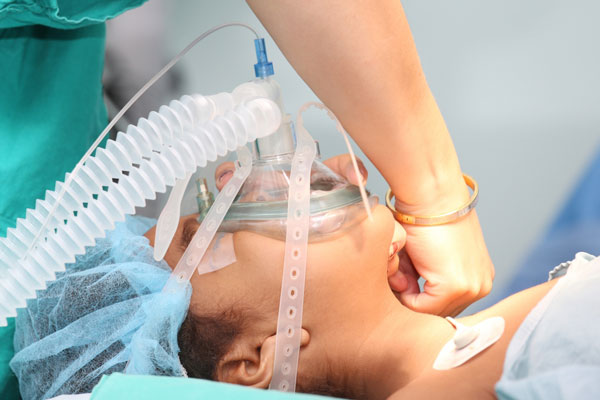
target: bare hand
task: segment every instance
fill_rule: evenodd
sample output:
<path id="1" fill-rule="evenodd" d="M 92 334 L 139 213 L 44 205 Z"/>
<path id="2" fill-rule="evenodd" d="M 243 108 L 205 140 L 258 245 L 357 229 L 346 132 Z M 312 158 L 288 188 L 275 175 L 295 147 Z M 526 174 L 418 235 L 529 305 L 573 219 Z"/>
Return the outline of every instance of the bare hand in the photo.
<path id="1" fill-rule="evenodd" d="M 438 226 L 427 226 L 403 225 L 407 233 L 406 246 L 399 254 L 400 260 L 398 272 L 389 279 L 390 286 L 402 303 L 413 310 L 446 316 L 458 314 L 474 301 L 487 295 L 491 289 L 494 275 L 494 268 L 484 243 L 476 213 L 473 210 L 470 214 L 452 223 Z M 425 282 L 422 293 L 417 281 L 420 276 Z"/>

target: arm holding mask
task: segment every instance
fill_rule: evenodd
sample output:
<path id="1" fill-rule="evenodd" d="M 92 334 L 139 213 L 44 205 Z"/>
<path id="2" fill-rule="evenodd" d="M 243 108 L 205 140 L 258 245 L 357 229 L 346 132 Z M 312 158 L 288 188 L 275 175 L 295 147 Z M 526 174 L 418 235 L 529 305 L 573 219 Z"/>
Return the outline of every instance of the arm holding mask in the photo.
<path id="1" fill-rule="evenodd" d="M 331 0 L 323 1 L 304 1 L 284 0 L 273 2 L 262 0 L 248 0 L 249 4 L 295 69 L 319 97 L 338 117 L 346 129 L 386 179 L 395 195 L 397 210 L 409 215 L 439 215 L 458 208 L 469 200 L 469 195 L 449 132 L 426 81 L 402 6 L 398 0 L 358 1 Z M 494 271 L 475 211 L 471 211 L 468 215 L 450 223 L 434 226 L 403 225 L 407 232 L 407 244 L 403 250 L 399 272 L 390 279 L 390 285 L 404 304 L 417 311 L 446 315 L 456 315 L 474 301 L 490 292 Z M 417 282 L 419 276 L 425 279 L 424 291 L 420 291 Z"/>

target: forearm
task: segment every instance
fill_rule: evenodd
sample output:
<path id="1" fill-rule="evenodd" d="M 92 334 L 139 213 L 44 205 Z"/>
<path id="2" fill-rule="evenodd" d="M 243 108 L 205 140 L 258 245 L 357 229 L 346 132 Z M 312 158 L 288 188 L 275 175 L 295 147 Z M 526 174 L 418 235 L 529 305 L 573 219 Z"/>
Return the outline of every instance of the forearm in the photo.
<path id="1" fill-rule="evenodd" d="M 399 0 L 358 1 L 334 0 L 321 1 L 267 0 L 248 0 L 249 4 L 299 74 L 322 100 L 333 110 L 348 131 L 386 179 L 406 212 L 414 211 L 436 213 L 447 211 L 461 204 L 469 195 L 462 181 L 459 163 L 448 131 L 423 74 L 412 36 Z"/>

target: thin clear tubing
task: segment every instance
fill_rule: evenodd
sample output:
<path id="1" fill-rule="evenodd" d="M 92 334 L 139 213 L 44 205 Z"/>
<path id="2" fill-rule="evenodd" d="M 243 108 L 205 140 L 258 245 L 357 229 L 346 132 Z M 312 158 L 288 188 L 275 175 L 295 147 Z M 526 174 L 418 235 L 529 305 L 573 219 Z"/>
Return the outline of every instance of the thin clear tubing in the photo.
<path id="1" fill-rule="evenodd" d="M 71 173 L 66 175 L 65 183 L 57 182 L 55 191 L 47 191 L 45 200 L 38 199 L 35 209 L 27 210 L 26 219 L 18 219 L 16 228 L 8 230 L 6 238 L 0 239 L 0 326 L 6 326 L 6 318 L 15 315 L 16 308 L 25 307 L 27 298 L 35 298 L 35 290 L 46 288 L 45 281 L 55 280 L 55 272 L 64 270 L 64 263 L 74 261 L 74 255 L 82 253 L 86 245 L 94 244 L 95 237 L 103 237 L 104 231 L 103 225 L 114 228 L 114 222 L 123 219 L 122 215 L 115 220 L 106 219 L 112 212 L 129 214 L 130 204 L 123 204 L 123 193 L 117 189 L 110 194 L 104 194 L 102 190 L 93 193 L 109 198 L 108 204 L 103 205 L 95 201 L 96 215 L 100 220 L 90 220 L 88 215 L 81 217 L 78 222 L 64 224 L 64 221 L 70 221 L 77 207 L 82 204 L 77 195 L 82 195 L 77 191 L 90 184 L 95 185 L 105 183 L 98 180 L 104 178 L 104 173 L 99 177 L 79 173 L 92 158 L 91 154 L 121 117 L 146 91 L 199 42 L 213 33 L 223 28 L 233 26 L 241 26 L 251 30 L 258 40 L 258 34 L 248 25 L 234 22 L 218 25 L 208 30 L 196 38 L 142 87 L 117 114 L 82 158 Z M 121 146 L 115 146 L 117 152 L 132 150 L 139 152 L 139 146 L 151 146 L 147 138 L 141 143 L 130 143 L 129 136 Z M 135 198 L 143 204 L 146 198 L 153 198 L 154 193 L 148 193 L 150 189 L 134 187 Z M 149 163 L 150 176 L 156 174 L 161 175 L 162 167 L 173 169 L 169 163 L 157 164 Z M 105 155 L 98 149 L 96 155 L 100 161 L 110 162 L 117 161 L 111 154 Z M 173 157 L 177 157 L 178 150 L 187 150 L 176 141 Z M 114 209 L 116 204 L 123 206 L 127 210 Z M 168 157 L 169 150 L 165 150 L 163 156 Z M 107 167 L 118 168 L 118 163 Z M 112 183 L 112 179 L 107 179 L 108 186 Z M 144 127 L 138 122 L 139 128 L 143 131 Z M 138 198 L 139 193 L 143 193 L 144 197 Z M 53 246 L 52 242 L 52 236 L 56 239 Z M 99 164 L 101 171 L 103 162 Z"/>

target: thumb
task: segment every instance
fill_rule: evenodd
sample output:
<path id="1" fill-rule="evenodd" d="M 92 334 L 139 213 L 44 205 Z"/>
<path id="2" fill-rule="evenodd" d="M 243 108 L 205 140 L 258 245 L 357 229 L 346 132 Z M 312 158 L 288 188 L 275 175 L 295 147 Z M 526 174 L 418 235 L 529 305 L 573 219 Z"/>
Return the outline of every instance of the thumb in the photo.
<path id="1" fill-rule="evenodd" d="M 344 154 L 335 156 L 322 162 L 336 173 L 342 176 L 351 183 L 355 185 L 358 185 L 359 180 L 353 167 L 352 161 L 349 154 Z M 357 165 L 364 184 L 368 177 L 368 172 L 361 160 L 357 158 Z"/>
<path id="2" fill-rule="evenodd" d="M 358 173 L 359 176 L 357 176 L 356 171 L 352 162 L 349 158 L 345 167 L 344 168 L 343 176 L 352 184 L 357 185 L 361 182 L 366 185 L 366 182 L 368 173 L 364 165 L 361 161 L 357 159 Z"/>

